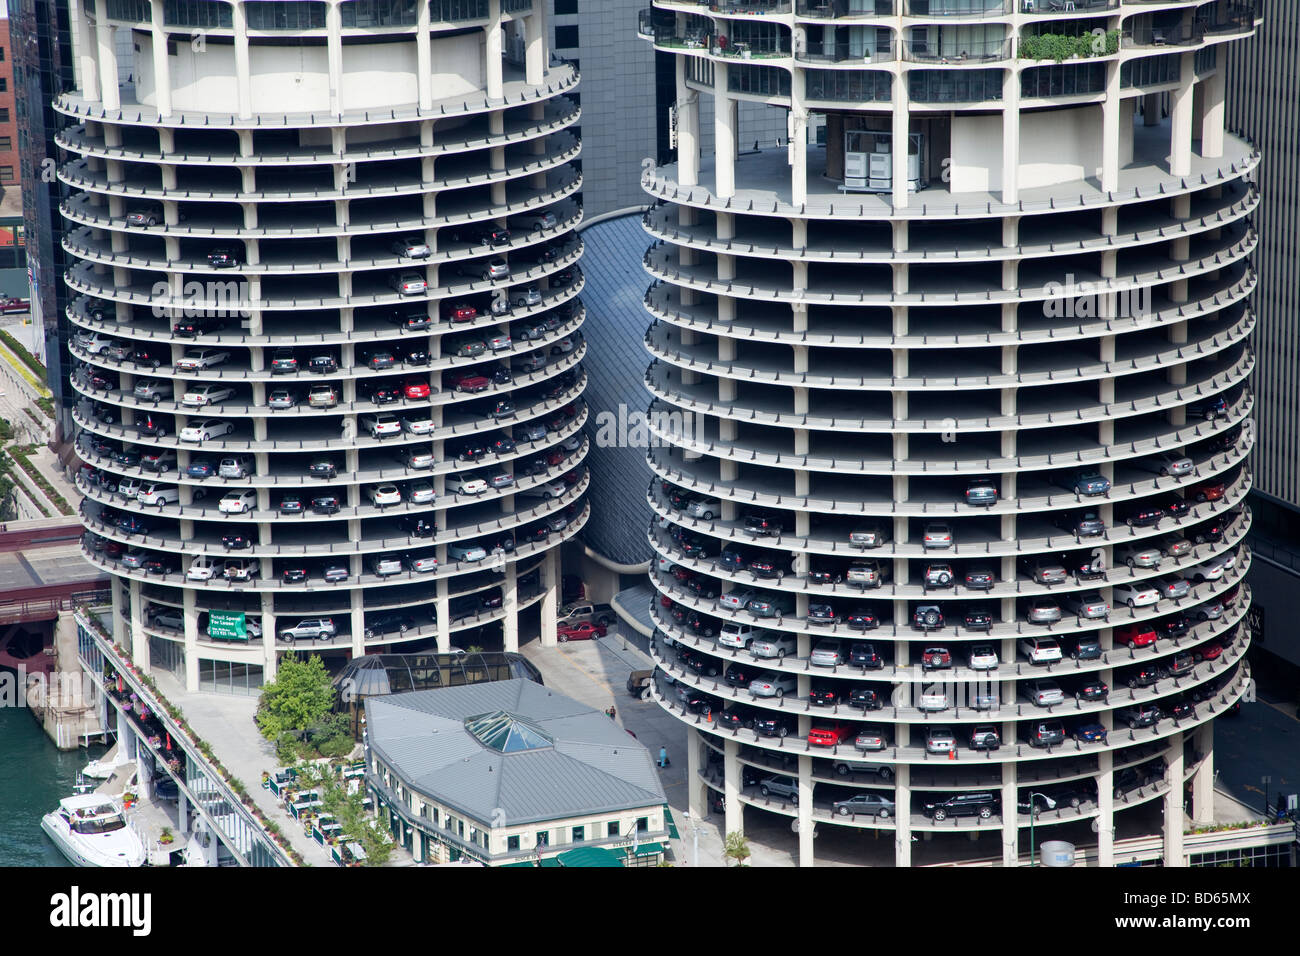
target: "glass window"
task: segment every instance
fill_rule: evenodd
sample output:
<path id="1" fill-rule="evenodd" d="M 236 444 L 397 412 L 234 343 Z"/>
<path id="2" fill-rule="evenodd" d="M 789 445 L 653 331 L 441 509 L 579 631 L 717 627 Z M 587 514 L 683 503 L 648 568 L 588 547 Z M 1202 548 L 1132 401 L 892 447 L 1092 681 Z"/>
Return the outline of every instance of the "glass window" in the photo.
<path id="1" fill-rule="evenodd" d="M 6 123 L 10 121 L 10 111 L 8 107 L 0 108 L 0 123 Z"/>
<path id="2" fill-rule="evenodd" d="M 576 826 L 572 828 L 572 842 L 585 842 L 585 826 Z"/>
<path id="3" fill-rule="evenodd" d="M 0 136 L 0 151 L 7 151 L 12 150 L 12 137 L 6 136 Z"/>
<path id="4" fill-rule="evenodd" d="M 545 847 L 549 846 L 549 831 L 539 831 L 536 833 L 535 844 L 538 847 Z"/>
<path id="5" fill-rule="evenodd" d="M 516 852 L 520 850 L 520 836 L 517 835 L 507 836 L 507 852 Z"/>
<path id="6" fill-rule="evenodd" d="M 326 25 L 326 4 L 322 2 L 292 2 L 261 0 L 249 0 L 245 5 L 248 28 L 254 30 L 297 30 L 324 29 Z"/>
<path id="7" fill-rule="evenodd" d="M 620 825 L 618 821 L 612 821 L 607 824 L 607 836 L 612 837 L 617 837 L 620 832 Z"/>
<path id="8" fill-rule="evenodd" d="M 639 817 L 636 822 L 638 833 L 645 833 L 649 831 L 649 822 L 648 817 Z"/>
<path id="9" fill-rule="evenodd" d="M 164 0 L 164 23 L 169 26 L 178 26 L 224 28 L 232 28 L 232 11 L 229 4 L 222 2 L 208 2 L 208 0 Z"/>

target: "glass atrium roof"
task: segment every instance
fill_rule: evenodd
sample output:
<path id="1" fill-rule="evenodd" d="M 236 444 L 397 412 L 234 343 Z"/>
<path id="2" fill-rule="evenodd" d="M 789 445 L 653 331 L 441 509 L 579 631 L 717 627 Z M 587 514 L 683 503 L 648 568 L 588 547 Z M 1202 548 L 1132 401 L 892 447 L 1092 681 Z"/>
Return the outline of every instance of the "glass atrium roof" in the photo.
<path id="1" fill-rule="evenodd" d="M 467 731 L 486 747 L 506 754 L 552 747 L 555 741 L 533 724 L 503 710 L 467 717 L 464 722 Z"/>

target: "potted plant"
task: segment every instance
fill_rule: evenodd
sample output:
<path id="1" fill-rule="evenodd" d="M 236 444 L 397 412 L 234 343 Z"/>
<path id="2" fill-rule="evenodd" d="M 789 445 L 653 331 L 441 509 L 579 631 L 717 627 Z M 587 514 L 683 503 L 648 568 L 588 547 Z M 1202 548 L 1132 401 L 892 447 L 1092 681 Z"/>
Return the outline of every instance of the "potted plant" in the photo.
<path id="1" fill-rule="evenodd" d="M 123 805 L 125 809 L 129 809 L 137 802 L 137 796 L 134 792 L 128 791 L 123 794 Z"/>
<path id="2" fill-rule="evenodd" d="M 171 829 L 167 827 L 163 827 L 160 832 L 158 843 L 161 845 L 168 845 L 174 842 L 174 835 Z"/>

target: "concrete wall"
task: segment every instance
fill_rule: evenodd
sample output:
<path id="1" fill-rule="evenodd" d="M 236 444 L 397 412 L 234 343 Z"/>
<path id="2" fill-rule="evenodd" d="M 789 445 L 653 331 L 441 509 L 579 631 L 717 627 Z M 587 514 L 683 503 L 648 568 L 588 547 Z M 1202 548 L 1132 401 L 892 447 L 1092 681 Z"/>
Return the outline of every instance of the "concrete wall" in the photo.
<path id="1" fill-rule="evenodd" d="M 1021 114 L 1021 141 L 1020 188 L 1025 189 L 1070 182 L 1099 175 L 1102 161 L 1101 106 L 1092 106 L 1069 110 L 1056 110 Z M 1002 114 L 978 116 L 954 114 L 952 124 L 952 192 L 1000 191 L 1002 187 Z"/>

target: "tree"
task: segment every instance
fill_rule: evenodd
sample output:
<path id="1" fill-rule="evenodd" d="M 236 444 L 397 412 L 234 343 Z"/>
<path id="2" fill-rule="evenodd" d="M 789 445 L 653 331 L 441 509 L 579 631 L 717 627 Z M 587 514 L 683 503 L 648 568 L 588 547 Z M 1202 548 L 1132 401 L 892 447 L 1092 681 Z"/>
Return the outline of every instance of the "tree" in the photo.
<path id="1" fill-rule="evenodd" d="M 298 734 L 321 722 L 330 711 L 334 701 L 332 681 L 319 656 L 311 655 L 305 662 L 290 652 L 281 661 L 276 679 L 263 687 L 256 716 L 257 724 L 265 737 L 278 740 L 287 733 Z"/>
<path id="2" fill-rule="evenodd" d="M 724 856 L 729 859 L 735 860 L 737 866 L 746 866 L 746 861 L 750 856 L 750 848 L 747 840 L 742 832 L 734 831 L 726 835 L 724 847 Z"/>

